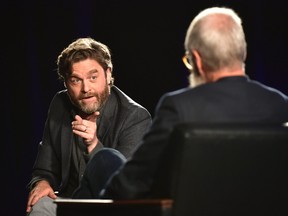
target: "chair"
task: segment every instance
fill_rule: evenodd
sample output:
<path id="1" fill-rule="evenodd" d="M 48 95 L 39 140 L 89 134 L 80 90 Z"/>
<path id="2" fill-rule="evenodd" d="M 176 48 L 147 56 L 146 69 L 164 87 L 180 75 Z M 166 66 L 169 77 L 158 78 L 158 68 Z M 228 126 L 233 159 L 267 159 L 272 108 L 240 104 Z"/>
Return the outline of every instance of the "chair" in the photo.
<path id="1" fill-rule="evenodd" d="M 156 199 L 122 201 L 104 200 L 56 200 L 58 206 L 57 211 L 59 216 L 68 214 L 72 216 L 77 215 L 86 216 L 90 215 L 107 216 L 119 215 L 134 216 L 151 215 L 164 216 L 220 216 L 274 215 L 287 215 L 288 193 L 288 128 L 283 125 L 269 124 L 270 125 L 254 124 L 192 124 L 187 123 L 177 125 L 174 129 L 169 143 L 162 156 L 163 163 L 153 186 L 152 193 Z"/>
<path id="2" fill-rule="evenodd" d="M 133 200 L 121 200 L 99 199 L 56 199 L 55 201 L 57 205 L 57 216 L 123 216 L 171 216 L 172 200 L 170 199 L 155 199 Z"/>
<path id="3" fill-rule="evenodd" d="M 223 216 L 227 215 L 231 216 L 264 215 L 288 215 L 288 132 L 288 126 L 271 124 L 267 125 L 255 124 L 230 124 L 211 124 L 207 125 L 183 124 L 176 127 L 172 135 L 171 142 L 174 146 L 178 145 L 174 161 L 174 167 L 171 174 L 176 177 L 173 181 L 172 195 L 174 202 L 172 211 L 172 215 L 177 216 L 214 216 L 219 215 Z"/>

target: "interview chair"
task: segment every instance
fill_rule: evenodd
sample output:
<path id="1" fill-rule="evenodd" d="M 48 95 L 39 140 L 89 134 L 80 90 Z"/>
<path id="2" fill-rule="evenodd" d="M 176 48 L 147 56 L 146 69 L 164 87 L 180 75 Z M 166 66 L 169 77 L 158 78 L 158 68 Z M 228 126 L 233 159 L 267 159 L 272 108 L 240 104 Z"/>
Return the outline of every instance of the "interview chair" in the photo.
<path id="1" fill-rule="evenodd" d="M 162 155 L 162 162 L 151 192 L 156 199 L 132 200 L 58 200 L 58 215 L 77 215 L 86 216 L 90 215 L 105 216 L 121 215 L 132 216 L 148 215 L 167 216 L 206 216 L 271 215 L 287 215 L 288 177 L 288 128 L 283 125 L 267 124 L 194 124 L 185 123 L 177 125 L 171 135 L 170 141 Z"/>
<path id="2" fill-rule="evenodd" d="M 171 143 L 178 146 L 176 149 L 172 172 L 173 179 L 172 186 L 173 207 L 172 212 L 173 216 L 221 216 L 276 215 L 288 215 L 288 127 L 284 125 L 272 124 L 230 124 L 183 124 L 176 127 L 173 133 Z"/>

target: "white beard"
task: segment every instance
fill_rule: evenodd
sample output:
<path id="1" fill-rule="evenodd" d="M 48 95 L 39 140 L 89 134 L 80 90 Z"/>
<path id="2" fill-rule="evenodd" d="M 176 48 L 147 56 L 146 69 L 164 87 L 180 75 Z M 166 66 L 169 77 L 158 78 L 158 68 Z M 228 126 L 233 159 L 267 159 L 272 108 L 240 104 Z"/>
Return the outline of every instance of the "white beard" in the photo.
<path id="1" fill-rule="evenodd" d="M 193 88 L 197 86 L 201 85 L 205 83 L 205 80 L 199 75 L 195 75 L 195 73 L 190 73 L 189 78 L 188 76 L 189 82 L 189 87 Z"/>

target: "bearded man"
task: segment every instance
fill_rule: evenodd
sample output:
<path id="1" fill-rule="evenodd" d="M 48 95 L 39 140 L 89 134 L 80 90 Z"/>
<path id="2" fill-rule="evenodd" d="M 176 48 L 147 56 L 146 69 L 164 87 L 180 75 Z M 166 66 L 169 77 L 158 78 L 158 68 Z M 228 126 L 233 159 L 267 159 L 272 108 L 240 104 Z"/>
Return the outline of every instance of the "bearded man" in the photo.
<path id="1" fill-rule="evenodd" d="M 57 196 L 68 198 L 72 196 L 73 192 L 78 186 L 87 164 L 100 149 L 105 148 L 111 148 L 123 153 L 122 161 L 131 156 L 151 122 L 151 116 L 147 109 L 134 101 L 117 87 L 114 84 L 114 79 L 112 75 L 112 71 L 113 67 L 109 48 L 104 44 L 89 37 L 90 38 L 79 38 L 62 51 L 57 60 L 59 78 L 63 81 L 66 89 L 57 92 L 50 104 L 46 121 L 42 140 L 39 145 L 38 152 L 32 173 L 32 178 L 28 185 L 30 190 L 26 210 L 29 215 L 56 215 L 56 205 L 53 201 Z M 105 178 L 117 167 L 113 167 L 114 161 L 107 161 L 105 163 L 111 163 L 111 169 L 100 174 Z"/>

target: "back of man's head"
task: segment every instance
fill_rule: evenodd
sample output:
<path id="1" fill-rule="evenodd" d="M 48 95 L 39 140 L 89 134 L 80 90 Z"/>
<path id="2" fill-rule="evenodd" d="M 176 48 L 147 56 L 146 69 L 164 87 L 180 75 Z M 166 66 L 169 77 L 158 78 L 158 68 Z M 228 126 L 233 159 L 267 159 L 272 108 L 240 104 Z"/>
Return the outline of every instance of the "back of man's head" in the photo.
<path id="1" fill-rule="evenodd" d="M 201 11 L 192 21 L 187 31 L 184 45 L 187 52 L 191 55 L 193 50 L 196 50 L 200 55 L 202 59 L 203 69 L 208 72 L 218 71 L 224 68 L 226 69 L 238 67 L 244 67 L 244 62 L 246 58 L 247 47 L 241 19 L 232 9 L 221 7 L 213 7 Z"/>

